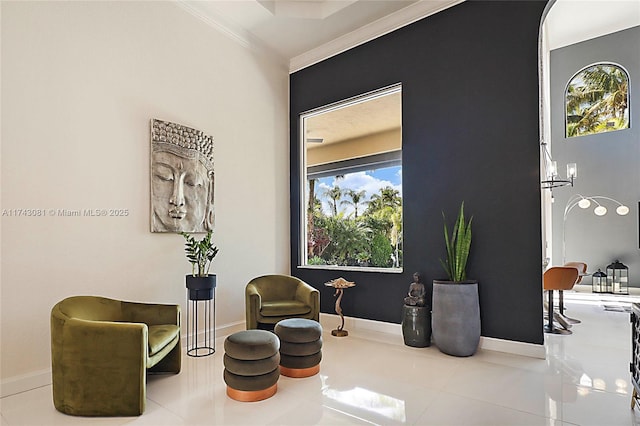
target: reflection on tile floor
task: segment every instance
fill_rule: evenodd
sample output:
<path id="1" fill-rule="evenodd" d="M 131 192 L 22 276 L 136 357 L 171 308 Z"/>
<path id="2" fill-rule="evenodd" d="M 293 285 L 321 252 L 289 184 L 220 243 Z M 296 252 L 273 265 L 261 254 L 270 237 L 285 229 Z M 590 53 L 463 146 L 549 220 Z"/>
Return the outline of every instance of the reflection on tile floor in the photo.
<path id="1" fill-rule="evenodd" d="M 598 299 L 568 295 L 566 303 L 569 315 L 583 321 L 572 328 L 573 334 L 568 336 L 546 335 L 547 360 L 542 360 L 483 350 L 468 358 L 457 358 L 441 354 L 436 347 L 413 348 L 402 345 L 402 339 L 385 339 L 379 335 L 353 334 L 345 338 L 335 338 L 325 331 L 321 374 L 305 379 L 280 378 L 276 395 L 268 400 L 252 403 L 241 403 L 227 398 L 222 377 L 222 338 L 217 339 L 217 353 L 205 358 L 184 357 L 183 371 L 177 376 L 151 376 L 148 381 L 147 411 L 140 417 L 116 418 L 86 418 L 63 415 L 53 408 L 50 385 L 0 400 L 1 426 L 30 425 L 315 425 L 379 424 L 390 425 L 640 425 L 640 410 L 630 410 L 631 386 L 629 379 L 630 343 L 629 313 L 605 310 Z"/>

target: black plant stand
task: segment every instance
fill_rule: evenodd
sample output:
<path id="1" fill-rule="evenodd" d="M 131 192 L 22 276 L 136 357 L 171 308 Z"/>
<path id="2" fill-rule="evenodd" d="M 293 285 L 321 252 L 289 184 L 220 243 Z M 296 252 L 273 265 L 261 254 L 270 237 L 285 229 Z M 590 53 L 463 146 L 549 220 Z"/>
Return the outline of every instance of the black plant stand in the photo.
<path id="1" fill-rule="evenodd" d="M 194 357 L 203 357 L 215 353 L 215 297 L 216 275 L 210 275 L 206 277 L 195 277 L 189 274 L 186 279 L 187 295 L 187 311 L 186 315 L 187 327 L 186 343 L 187 349 L 187 355 Z M 204 330 L 202 334 L 198 332 L 200 325 Z"/>

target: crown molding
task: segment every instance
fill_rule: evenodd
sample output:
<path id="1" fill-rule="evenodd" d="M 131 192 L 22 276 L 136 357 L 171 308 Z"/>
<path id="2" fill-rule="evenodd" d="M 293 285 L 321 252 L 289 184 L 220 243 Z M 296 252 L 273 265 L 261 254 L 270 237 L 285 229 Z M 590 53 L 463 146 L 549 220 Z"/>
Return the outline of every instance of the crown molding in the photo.
<path id="1" fill-rule="evenodd" d="M 255 42 L 252 38 L 251 34 L 237 25 L 234 25 L 217 15 L 215 17 L 211 14 L 206 14 L 186 1 L 179 0 L 175 3 L 181 8 L 208 25 L 246 48 L 251 48 Z"/>
<path id="2" fill-rule="evenodd" d="M 204 12 L 192 4 L 199 4 L 185 0 L 177 0 L 175 3 L 181 8 L 227 37 L 244 47 L 255 52 L 264 53 L 276 59 L 276 61 L 286 65 L 286 59 L 268 47 L 258 38 L 237 24 L 233 23 L 212 11 Z"/>
<path id="3" fill-rule="evenodd" d="M 465 0 L 445 0 L 441 1 L 419 1 L 392 14 L 364 26 L 354 31 L 297 56 L 291 59 L 289 63 L 289 72 L 293 73 L 360 45 L 410 24 L 463 2 Z"/>

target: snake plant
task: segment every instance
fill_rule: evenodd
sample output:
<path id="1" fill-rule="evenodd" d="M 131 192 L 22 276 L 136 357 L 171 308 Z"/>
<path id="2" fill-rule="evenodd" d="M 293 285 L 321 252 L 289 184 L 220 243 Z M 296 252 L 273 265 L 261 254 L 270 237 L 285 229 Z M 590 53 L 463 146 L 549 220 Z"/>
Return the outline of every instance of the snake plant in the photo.
<path id="1" fill-rule="evenodd" d="M 470 218 L 468 222 L 465 222 L 464 209 L 464 202 L 462 202 L 457 219 L 453 228 L 450 236 L 444 212 L 443 213 L 445 245 L 447 254 L 446 261 L 439 259 L 447 274 L 450 281 L 457 282 L 461 282 L 466 280 L 466 266 L 470 249 L 472 236 L 471 227 L 473 217 Z"/>

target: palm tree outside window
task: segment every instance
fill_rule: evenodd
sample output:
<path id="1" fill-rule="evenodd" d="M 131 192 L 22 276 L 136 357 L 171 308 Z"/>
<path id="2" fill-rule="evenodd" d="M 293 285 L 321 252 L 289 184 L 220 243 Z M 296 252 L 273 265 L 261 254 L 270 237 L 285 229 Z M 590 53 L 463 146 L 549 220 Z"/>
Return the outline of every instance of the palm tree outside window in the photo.
<path id="1" fill-rule="evenodd" d="M 565 91 L 566 111 L 566 137 L 572 137 L 625 129 L 630 127 L 629 112 L 629 75 L 621 66 L 610 63 L 598 63 L 587 67 L 575 74 L 569 82 Z"/>

